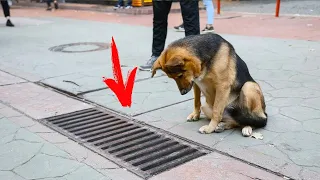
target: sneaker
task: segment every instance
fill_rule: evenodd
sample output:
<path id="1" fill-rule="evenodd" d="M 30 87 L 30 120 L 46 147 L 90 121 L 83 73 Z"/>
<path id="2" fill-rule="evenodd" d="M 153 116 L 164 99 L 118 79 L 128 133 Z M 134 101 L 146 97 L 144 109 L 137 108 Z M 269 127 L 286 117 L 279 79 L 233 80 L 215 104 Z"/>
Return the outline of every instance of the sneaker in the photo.
<path id="1" fill-rule="evenodd" d="M 150 71 L 152 68 L 153 64 L 158 58 L 158 56 L 151 56 L 151 57 L 146 63 L 146 64 L 140 66 L 139 69 L 142 71 Z"/>
<path id="2" fill-rule="evenodd" d="M 113 9 L 115 10 L 119 9 L 123 9 L 123 6 L 117 5 L 116 6 L 115 5 Z"/>
<path id="3" fill-rule="evenodd" d="M 126 9 L 132 9 L 134 7 L 130 6 L 126 6 L 125 10 Z"/>
<path id="4" fill-rule="evenodd" d="M 55 9 L 59 9 L 58 2 L 56 1 L 54 1 L 54 7 Z"/>
<path id="5" fill-rule="evenodd" d="M 180 24 L 182 25 L 176 26 L 173 28 L 180 32 L 184 32 L 185 31 L 184 26 L 183 24 Z"/>
<path id="6" fill-rule="evenodd" d="M 50 11 L 52 10 L 52 7 L 46 7 L 48 8 L 45 10 Z"/>
<path id="7" fill-rule="evenodd" d="M 14 27 L 14 25 L 10 20 L 9 18 L 6 23 L 6 26 L 10 27 Z"/>
<path id="8" fill-rule="evenodd" d="M 207 25 L 202 31 L 202 33 L 205 33 L 214 32 L 214 30 L 213 26 L 209 26 Z"/>

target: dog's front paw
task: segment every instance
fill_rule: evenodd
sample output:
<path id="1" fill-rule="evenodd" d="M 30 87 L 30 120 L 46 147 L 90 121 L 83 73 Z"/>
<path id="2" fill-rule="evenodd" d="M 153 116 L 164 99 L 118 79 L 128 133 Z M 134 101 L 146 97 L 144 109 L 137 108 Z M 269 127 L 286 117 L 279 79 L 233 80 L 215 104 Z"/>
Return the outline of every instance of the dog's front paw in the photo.
<path id="1" fill-rule="evenodd" d="M 225 129 L 226 123 L 224 122 L 220 122 L 215 129 L 214 132 L 219 133 L 224 131 Z"/>
<path id="2" fill-rule="evenodd" d="M 204 125 L 206 126 L 202 126 L 199 130 L 199 132 L 203 134 L 207 134 L 212 133 L 215 129 L 217 127 L 215 127 L 208 125 Z"/>
<path id="3" fill-rule="evenodd" d="M 242 128 L 242 132 L 243 136 L 248 137 L 252 135 L 252 127 L 250 126 L 246 126 Z"/>
<path id="4" fill-rule="evenodd" d="M 200 117 L 200 113 L 192 112 L 194 113 L 192 113 L 187 117 L 187 121 L 198 121 Z"/>

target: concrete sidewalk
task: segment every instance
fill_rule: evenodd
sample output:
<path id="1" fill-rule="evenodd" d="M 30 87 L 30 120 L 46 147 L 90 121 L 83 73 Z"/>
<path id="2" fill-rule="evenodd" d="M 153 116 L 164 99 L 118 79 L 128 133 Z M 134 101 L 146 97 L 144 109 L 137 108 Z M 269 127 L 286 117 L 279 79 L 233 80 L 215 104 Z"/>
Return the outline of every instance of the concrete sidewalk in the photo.
<path id="1" fill-rule="evenodd" d="M 1 102 L 9 103 L 10 106 L 0 103 L 0 161 L 0 179 L 20 180 L 21 179 L 50 179 L 77 180 L 81 179 L 88 180 L 102 180 L 106 179 L 123 180 L 131 179 L 129 180 L 141 179 L 132 173 L 122 168 L 108 160 L 76 143 L 64 136 L 40 124 L 36 120 L 56 115 L 62 114 L 92 107 L 91 105 L 77 101 L 32 83 L 25 82 L 21 79 L 2 72 L 1 71 L 0 82 Z M 187 163 L 177 168 L 153 177 L 152 179 L 169 179 L 176 173 L 175 179 L 195 178 L 206 179 L 210 179 L 214 176 L 218 179 L 235 179 L 233 178 L 248 179 L 257 178 L 275 180 L 280 178 L 272 174 L 251 166 L 239 161 L 217 153 L 212 153 L 208 155 Z M 9 81 L 15 85 L 8 85 Z M 184 174 L 187 170 L 190 174 Z"/>
<path id="2" fill-rule="evenodd" d="M 44 118 L 88 108 L 98 104 L 125 114 L 137 120 L 199 143 L 224 154 L 215 152 L 153 177 L 155 179 L 209 179 L 280 179 L 284 178 L 317 180 L 320 175 L 320 157 L 318 153 L 320 149 L 320 111 L 319 106 L 320 88 L 320 70 L 319 20 L 310 18 L 299 20 L 304 25 L 313 22 L 312 26 L 308 26 L 307 36 L 292 33 L 288 34 L 270 26 L 264 22 L 265 27 L 260 29 L 260 33 L 270 31 L 269 37 L 253 36 L 250 30 L 246 34 L 238 35 L 228 34 L 227 31 L 220 31 L 222 35 L 234 45 L 239 55 L 246 61 L 253 76 L 261 85 L 267 102 L 267 111 L 270 117 L 269 123 L 265 128 L 256 130 L 264 135 L 263 140 L 242 137 L 239 130 L 226 131 L 218 134 L 201 135 L 197 131 L 207 120 L 190 123 L 186 122 L 186 117 L 192 110 L 192 93 L 181 97 L 174 82 L 160 73 L 152 80 L 149 72 L 138 72 L 133 93 L 133 108 L 122 108 L 113 93 L 103 85 L 102 76 L 112 77 L 110 57 L 110 50 L 96 51 L 88 53 L 63 53 L 48 51 L 50 47 L 64 44 L 80 42 L 97 42 L 108 43 L 114 35 L 119 52 L 125 78 L 128 69 L 146 62 L 150 55 L 152 27 L 121 23 L 108 22 L 97 20 L 102 17 L 114 19 L 115 15 L 91 13 L 92 20 L 85 19 L 82 13 L 61 11 L 61 14 L 53 14 L 40 17 L 39 11 L 17 10 L 12 13 L 30 12 L 15 18 L 18 27 L 12 28 L 0 26 L 0 99 L 1 103 L 0 110 L 0 161 L 0 179 L 20 178 L 29 179 L 77 179 L 81 177 L 85 179 L 139 179 L 139 177 L 92 152 L 54 131 L 41 125 L 37 121 Z M 34 83 L 43 83 L 69 93 L 73 98 L 54 92 L 48 88 L 44 88 Z M 184 36 L 183 34 L 169 30 L 167 43 Z M 81 46 L 77 47 L 68 47 L 68 50 L 83 50 L 95 48 L 91 46 Z M 294 20 L 284 19 L 294 29 L 298 26 Z M 232 21 L 220 20 L 220 26 Z M 253 23 L 254 28 L 258 29 L 262 25 Z M 175 16 L 175 21 L 170 23 L 179 23 L 179 17 Z M 26 147 L 25 151 L 20 150 L 21 146 Z M 134 20 L 141 22 L 143 18 Z M 240 28 L 239 23 L 234 25 Z"/>

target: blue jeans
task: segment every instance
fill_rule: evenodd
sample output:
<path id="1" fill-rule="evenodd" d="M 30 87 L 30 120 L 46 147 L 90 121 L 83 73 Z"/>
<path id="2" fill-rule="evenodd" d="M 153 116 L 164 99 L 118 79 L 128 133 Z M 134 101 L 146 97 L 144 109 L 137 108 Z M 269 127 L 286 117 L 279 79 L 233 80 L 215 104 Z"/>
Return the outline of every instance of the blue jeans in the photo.
<path id="1" fill-rule="evenodd" d="M 119 0 L 117 4 L 117 5 L 124 6 L 124 0 Z M 127 6 L 132 6 L 132 0 L 128 0 L 127 2 Z"/>
<path id="2" fill-rule="evenodd" d="M 212 26 L 214 19 L 214 8 L 213 1 L 211 0 L 203 0 L 203 2 L 206 8 L 207 20 L 207 24 L 211 24 Z"/>

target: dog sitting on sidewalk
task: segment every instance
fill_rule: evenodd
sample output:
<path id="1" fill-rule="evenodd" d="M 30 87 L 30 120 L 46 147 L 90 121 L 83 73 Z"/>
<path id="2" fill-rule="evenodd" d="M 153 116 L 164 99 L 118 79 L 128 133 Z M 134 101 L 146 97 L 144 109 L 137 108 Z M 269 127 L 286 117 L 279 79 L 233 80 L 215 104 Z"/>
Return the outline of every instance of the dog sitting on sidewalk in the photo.
<path id="1" fill-rule="evenodd" d="M 198 35 L 189 36 L 173 42 L 164 50 L 154 64 L 152 71 L 152 78 L 158 69 L 164 70 L 168 77 L 174 79 L 179 89 L 181 95 L 186 95 L 193 87 L 194 93 L 194 110 L 187 118 L 188 121 L 195 121 L 199 119 L 201 110 L 207 118 L 211 120 L 209 124 L 204 126 L 199 129 L 200 133 L 222 132 L 226 129 L 241 127 L 243 136 L 251 136 L 252 132 L 252 128 L 259 128 L 264 127 L 267 123 L 267 117 L 265 101 L 262 91 L 259 85 L 251 76 L 246 64 L 237 54 L 233 46 L 227 41 L 219 35 L 211 33 Z M 201 93 L 205 96 L 206 102 L 202 107 L 200 99 Z"/>

